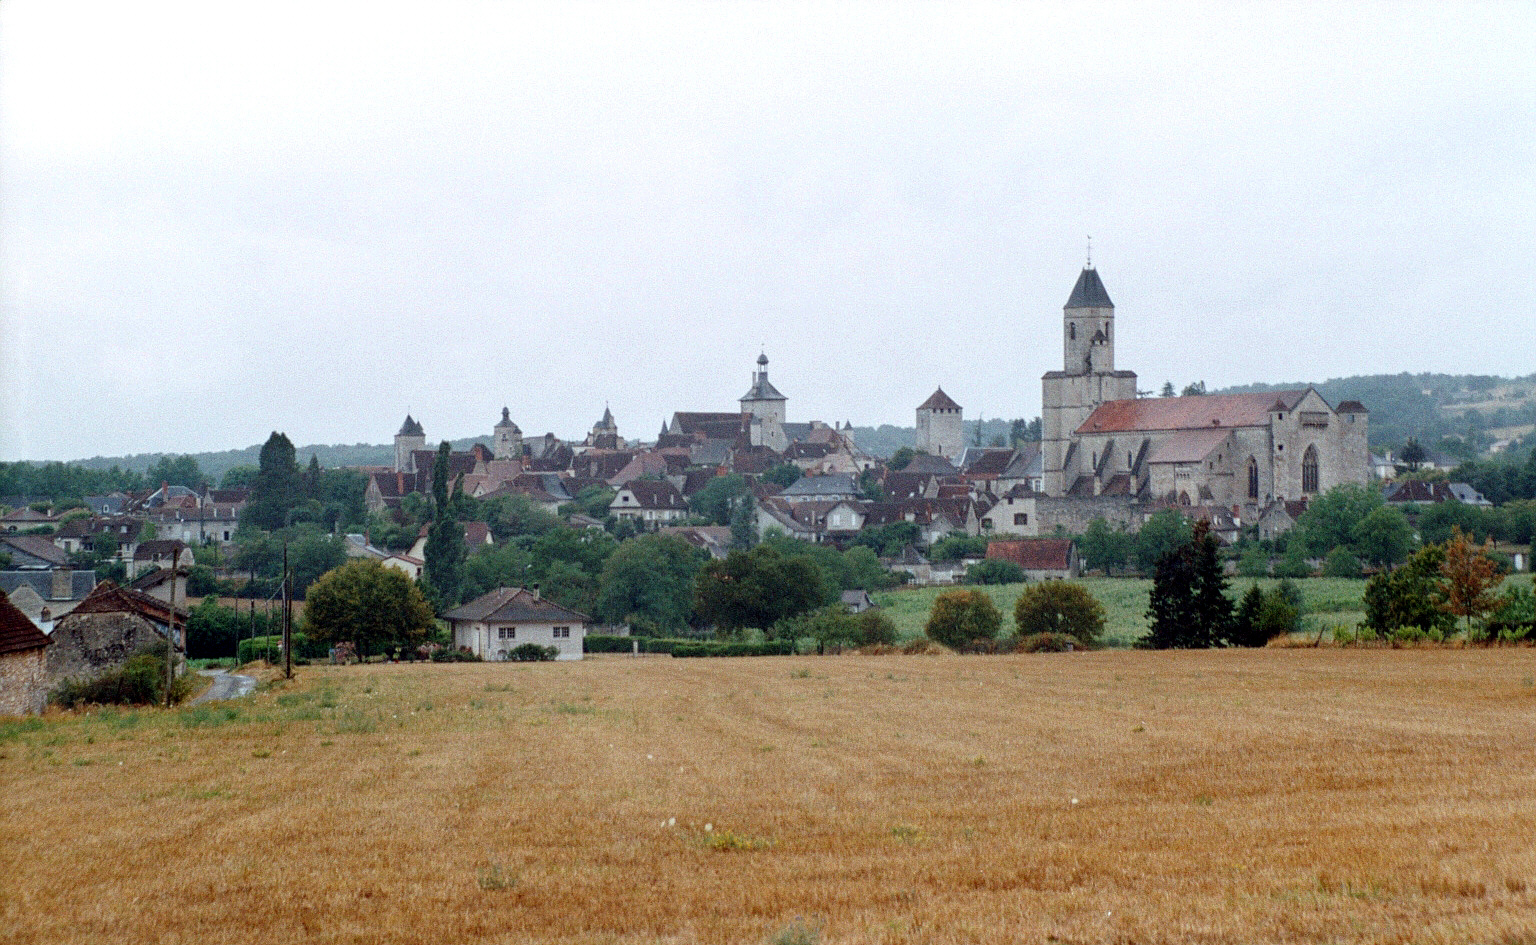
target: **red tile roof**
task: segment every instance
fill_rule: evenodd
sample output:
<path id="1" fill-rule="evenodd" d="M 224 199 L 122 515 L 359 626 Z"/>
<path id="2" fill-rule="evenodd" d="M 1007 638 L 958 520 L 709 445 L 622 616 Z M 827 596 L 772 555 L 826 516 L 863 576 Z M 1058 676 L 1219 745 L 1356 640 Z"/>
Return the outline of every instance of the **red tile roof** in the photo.
<path id="1" fill-rule="evenodd" d="M 1044 538 L 1029 538 L 1008 540 L 993 540 L 988 543 L 986 558 L 1012 561 L 1025 570 L 1069 570 L 1073 543 L 1071 539 Z"/>
<path id="2" fill-rule="evenodd" d="M 1175 433 L 1158 446 L 1147 461 L 1153 464 L 1184 463 L 1196 463 L 1202 461 L 1225 442 L 1232 432 L 1227 426 L 1207 429 L 1182 430 Z"/>
<path id="3" fill-rule="evenodd" d="M 1268 424 L 1268 414 L 1272 408 L 1292 410 L 1308 391 L 1301 389 L 1279 392 L 1135 399 L 1110 401 L 1100 405 L 1075 432 L 1079 434 L 1244 427 L 1262 426 Z"/>
<path id="4" fill-rule="evenodd" d="M 0 654 L 4 654 L 41 648 L 50 644 L 51 640 L 36 627 L 26 615 L 10 602 L 4 593 L 0 593 Z"/>
<path id="5" fill-rule="evenodd" d="M 961 406 L 948 395 L 940 387 L 916 409 L 923 410 L 961 410 Z"/>

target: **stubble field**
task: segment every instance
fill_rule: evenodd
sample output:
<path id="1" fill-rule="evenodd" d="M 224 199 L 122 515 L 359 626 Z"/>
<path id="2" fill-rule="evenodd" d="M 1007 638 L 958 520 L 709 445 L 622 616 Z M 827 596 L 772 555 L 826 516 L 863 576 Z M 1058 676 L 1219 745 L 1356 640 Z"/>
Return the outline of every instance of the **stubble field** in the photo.
<path id="1" fill-rule="evenodd" d="M 583 942 L 1515 942 L 1536 938 L 1536 650 L 1317 650 L 1116 652 L 991 657 L 917 656 L 685 660 L 613 657 L 571 664 L 301 668 L 299 678 L 235 705 L 64 716 L 0 723 L 0 939 L 10 943 Z"/>

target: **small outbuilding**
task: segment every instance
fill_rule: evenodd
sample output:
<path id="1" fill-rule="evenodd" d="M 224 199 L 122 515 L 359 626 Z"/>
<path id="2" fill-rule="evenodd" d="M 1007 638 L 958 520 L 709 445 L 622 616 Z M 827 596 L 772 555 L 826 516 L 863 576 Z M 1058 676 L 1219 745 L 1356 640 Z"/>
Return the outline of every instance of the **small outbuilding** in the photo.
<path id="1" fill-rule="evenodd" d="M 1068 538 L 1026 538 L 1022 539 L 994 540 L 988 543 L 986 558 L 1010 561 L 1019 566 L 1028 580 L 1075 579 L 1080 575 L 1080 565 L 1075 542 Z"/>
<path id="2" fill-rule="evenodd" d="M 449 623 L 453 647 L 466 650 L 486 660 L 505 660 L 516 647 L 528 643 L 556 647 L 559 660 L 580 660 L 583 655 L 583 643 L 590 617 L 542 598 L 536 585 L 534 588 L 499 588 L 440 616 Z"/>
<path id="3" fill-rule="evenodd" d="M 66 616 L 56 622 L 51 636 L 54 644 L 47 656 L 48 677 L 53 685 L 68 679 L 86 679 L 119 666 L 144 646 L 166 638 L 174 621 L 176 627 L 177 673 L 184 671 L 184 630 L 188 613 L 179 607 L 173 611 L 169 603 L 144 593 L 119 586 L 109 580 L 100 582 L 92 593 Z"/>
<path id="4" fill-rule="evenodd" d="M 0 715 L 19 715 L 42 711 L 47 702 L 48 682 L 46 667 L 46 652 L 52 641 L 4 594 L 0 592 Z"/>

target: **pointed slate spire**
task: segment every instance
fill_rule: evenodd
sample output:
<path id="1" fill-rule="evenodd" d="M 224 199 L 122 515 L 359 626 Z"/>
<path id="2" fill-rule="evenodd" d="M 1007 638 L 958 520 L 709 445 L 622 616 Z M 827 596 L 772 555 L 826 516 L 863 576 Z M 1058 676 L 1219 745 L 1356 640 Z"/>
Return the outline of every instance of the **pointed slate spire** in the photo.
<path id="1" fill-rule="evenodd" d="M 1064 308 L 1070 309 L 1085 308 L 1114 308 L 1113 304 L 1096 270 L 1084 267 Z"/>

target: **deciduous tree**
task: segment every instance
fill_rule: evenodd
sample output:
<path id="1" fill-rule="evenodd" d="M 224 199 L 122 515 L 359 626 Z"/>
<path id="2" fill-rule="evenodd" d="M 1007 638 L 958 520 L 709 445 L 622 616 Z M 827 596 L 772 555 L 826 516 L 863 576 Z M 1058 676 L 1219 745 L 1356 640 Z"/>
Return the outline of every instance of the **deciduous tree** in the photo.
<path id="1" fill-rule="evenodd" d="M 1488 542 L 1481 546 L 1474 544 L 1466 534 L 1456 528 L 1450 541 L 1445 545 L 1441 573 L 1444 580 L 1445 596 L 1444 608 L 1452 615 L 1463 618 L 1468 637 L 1472 637 L 1472 619 L 1490 613 L 1499 603 L 1495 592 L 1502 580 L 1498 564 L 1491 556 L 1492 544 Z"/>
<path id="2" fill-rule="evenodd" d="M 388 568 L 371 559 L 355 559 L 323 575 L 310 589 L 306 603 L 305 626 L 312 638 L 332 642 L 351 641 L 361 657 L 383 646 L 420 643 L 435 627 L 432 608 L 418 587 L 403 572 Z"/>
<path id="3" fill-rule="evenodd" d="M 694 609 L 699 618 L 730 633 L 753 627 L 769 631 L 779 620 L 806 612 L 822 605 L 828 597 L 820 571 L 807 556 L 786 557 L 770 546 L 760 545 L 749 552 L 732 551 L 726 559 L 707 562 L 695 579 Z"/>

